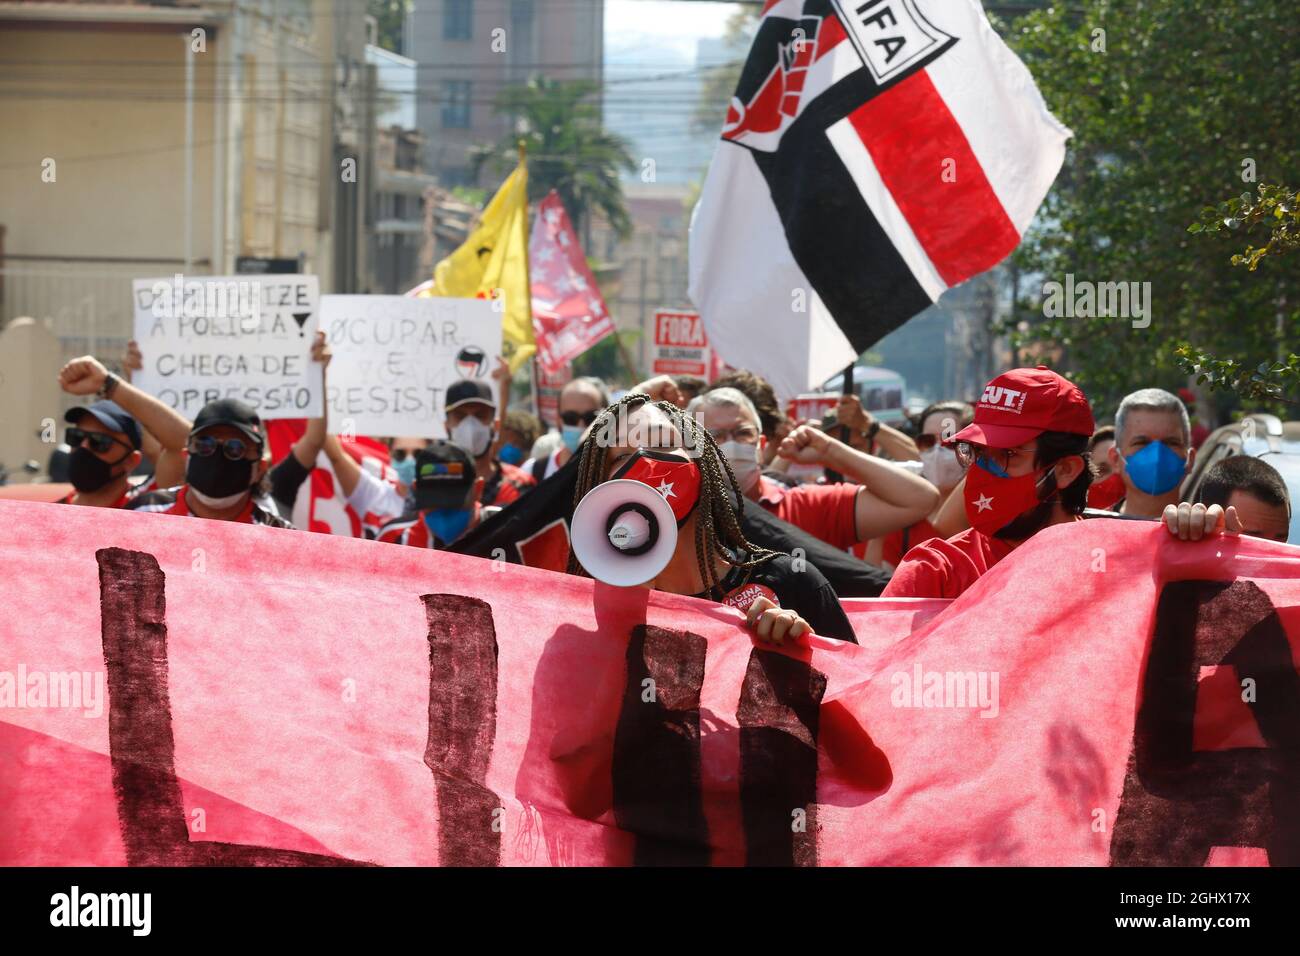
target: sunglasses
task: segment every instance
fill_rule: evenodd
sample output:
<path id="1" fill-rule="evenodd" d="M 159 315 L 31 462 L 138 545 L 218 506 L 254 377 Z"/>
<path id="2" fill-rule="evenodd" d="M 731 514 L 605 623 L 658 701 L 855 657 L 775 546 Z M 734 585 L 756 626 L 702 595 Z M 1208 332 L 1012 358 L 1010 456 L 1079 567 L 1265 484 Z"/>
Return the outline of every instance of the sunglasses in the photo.
<path id="1" fill-rule="evenodd" d="M 252 457 L 259 457 L 261 450 L 260 446 L 239 438 L 221 440 L 207 435 L 190 439 L 187 447 L 190 454 L 202 457 L 210 457 L 220 449 L 225 458 L 232 461 L 237 461 Z M 249 456 L 250 450 L 256 454 Z"/>
<path id="2" fill-rule="evenodd" d="M 114 445 L 121 445 L 131 450 L 128 446 L 109 435 L 104 433 L 87 431 L 78 427 L 73 426 L 66 429 L 66 443 L 73 448 L 80 447 L 83 443 L 88 443 L 90 448 L 96 453 L 101 454 L 107 453 Z"/>
<path id="3" fill-rule="evenodd" d="M 579 413 L 572 411 L 567 411 L 560 414 L 561 421 L 564 425 L 573 426 L 583 425 L 588 426 L 594 423 L 599 414 L 598 409 L 583 413 Z"/>
<path id="4" fill-rule="evenodd" d="M 937 443 L 941 440 L 941 436 L 923 433 L 915 437 L 915 443 L 919 451 L 926 451 L 935 447 Z"/>
<path id="5" fill-rule="evenodd" d="M 1004 478 L 1009 477 L 1009 471 L 1016 459 L 1024 455 L 1036 455 L 1037 449 L 1001 449 L 989 448 L 965 442 L 958 442 L 956 451 L 959 462 L 966 468 L 975 463 L 997 477 Z"/>

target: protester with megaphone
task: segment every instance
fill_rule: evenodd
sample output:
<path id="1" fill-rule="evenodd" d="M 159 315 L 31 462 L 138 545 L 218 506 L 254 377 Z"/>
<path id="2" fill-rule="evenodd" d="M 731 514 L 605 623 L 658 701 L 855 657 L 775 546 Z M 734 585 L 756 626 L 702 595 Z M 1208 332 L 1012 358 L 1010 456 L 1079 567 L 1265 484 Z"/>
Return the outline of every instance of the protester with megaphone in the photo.
<path id="1" fill-rule="evenodd" d="M 811 633 L 854 642 L 853 631 L 831 586 L 816 568 L 801 557 L 768 550 L 746 540 L 737 518 L 741 493 L 736 478 L 708 432 L 676 406 L 633 392 L 601 412 L 580 447 L 569 571 L 621 586 L 637 585 L 712 600 L 740 609 L 761 639 L 780 644 Z"/>

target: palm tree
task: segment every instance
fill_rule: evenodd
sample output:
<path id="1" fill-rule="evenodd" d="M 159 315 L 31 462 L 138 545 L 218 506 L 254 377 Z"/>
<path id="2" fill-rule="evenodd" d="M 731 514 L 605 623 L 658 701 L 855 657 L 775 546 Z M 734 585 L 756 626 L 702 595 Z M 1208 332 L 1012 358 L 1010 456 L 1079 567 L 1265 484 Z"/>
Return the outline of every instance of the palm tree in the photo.
<path id="1" fill-rule="evenodd" d="M 554 188 L 561 198 L 580 235 L 586 236 L 590 215 L 598 210 L 620 236 L 627 236 L 632 230 L 619 179 L 620 170 L 636 170 L 636 163 L 626 140 L 604 129 L 595 97 L 599 84 L 585 80 L 564 82 L 537 76 L 524 85 L 507 88 L 497 97 L 496 112 L 513 117 L 515 132 L 494 146 L 477 147 L 470 157 L 475 177 L 489 160 L 500 173 L 514 165 L 521 140 L 527 149 L 530 196 L 540 198 Z"/>

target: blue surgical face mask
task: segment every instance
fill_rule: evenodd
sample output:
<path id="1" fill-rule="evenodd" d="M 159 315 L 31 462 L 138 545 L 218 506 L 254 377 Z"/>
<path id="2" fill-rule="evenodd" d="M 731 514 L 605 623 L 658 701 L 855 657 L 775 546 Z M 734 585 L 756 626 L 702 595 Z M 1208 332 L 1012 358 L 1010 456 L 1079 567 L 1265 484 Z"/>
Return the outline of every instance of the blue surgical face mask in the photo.
<path id="1" fill-rule="evenodd" d="M 512 444 L 507 444 L 502 446 L 499 452 L 499 457 L 502 462 L 513 465 L 519 465 L 524 459 L 524 454 L 523 449 L 516 445 Z"/>
<path id="2" fill-rule="evenodd" d="M 1132 455 L 1124 457 L 1125 470 L 1132 484 L 1141 491 L 1152 496 L 1164 495 L 1177 487 L 1186 473 L 1187 461 L 1161 441 L 1155 441 Z"/>
<path id="3" fill-rule="evenodd" d="M 427 527 L 437 540 L 446 545 L 452 543 L 466 530 L 472 515 L 472 509 L 460 509 L 452 508 L 431 510 L 425 513 L 424 520 Z"/>
<path id="4" fill-rule="evenodd" d="M 567 425 L 562 425 L 561 430 L 562 439 L 565 446 L 572 453 L 577 453 L 585 427 L 578 425 L 573 426 Z"/>
<path id="5" fill-rule="evenodd" d="M 392 466 L 396 472 L 400 481 L 408 488 L 413 484 L 415 477 L 415 460 L 413 455 L 409 454 L 402 460 L 393 462 Z"/>

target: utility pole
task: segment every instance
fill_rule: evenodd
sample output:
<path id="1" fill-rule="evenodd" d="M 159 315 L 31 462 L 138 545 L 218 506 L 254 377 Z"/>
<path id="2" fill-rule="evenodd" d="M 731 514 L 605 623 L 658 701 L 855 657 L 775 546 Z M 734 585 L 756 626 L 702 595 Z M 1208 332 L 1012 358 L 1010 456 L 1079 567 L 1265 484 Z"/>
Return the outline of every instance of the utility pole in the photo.
<path id="1" fill-rule="evenodd" d="M 193 267 L 193 197 L 194 175 L 194 52 L 191 38 L 188 33 L 182 33 L 181 37 L 185 46 L 185 151 L 184 174 L 183 225 L 184 230 L 183 245 L 185 274 L 190 275 Z"/>

